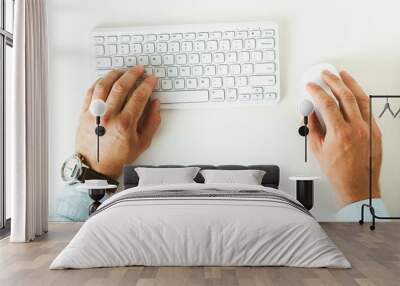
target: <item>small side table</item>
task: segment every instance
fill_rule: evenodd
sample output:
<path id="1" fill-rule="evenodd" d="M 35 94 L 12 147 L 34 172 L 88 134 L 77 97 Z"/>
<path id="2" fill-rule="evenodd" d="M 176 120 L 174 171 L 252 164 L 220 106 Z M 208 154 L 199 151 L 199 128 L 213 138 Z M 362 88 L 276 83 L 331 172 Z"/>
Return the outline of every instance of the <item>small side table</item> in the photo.
<path id="1" fill-rule="evenodd" d="M 299 177 L 293 176 L 288 178 L 290 179 L 288 180 L 296 181 L 296 197 L 298 201 L 302 203 L 304 207 L 308 210 L 310 210 L 313 208 L 314 200 L 314 181 L 320 178 L 318 177 Z"/>
<path id="2" fill-rule="evenodd" d="M 89 207 L 89 215 L 90 215 L 97 210 L 97 209 L 101 204 L 100 200 L 103 198 L 107 190 L 111 189 L 115 189 L 118 187 L 115 185 L 109 185 L 106 180 L 105 182 L 107 182 L 104 184 L 97 184 L 99 185 L 87 183 L 79 185 L 78 188 L 83 188 L 88 190 L 88 194 L 89 196 L 93 201 L 93 202 Z"/>

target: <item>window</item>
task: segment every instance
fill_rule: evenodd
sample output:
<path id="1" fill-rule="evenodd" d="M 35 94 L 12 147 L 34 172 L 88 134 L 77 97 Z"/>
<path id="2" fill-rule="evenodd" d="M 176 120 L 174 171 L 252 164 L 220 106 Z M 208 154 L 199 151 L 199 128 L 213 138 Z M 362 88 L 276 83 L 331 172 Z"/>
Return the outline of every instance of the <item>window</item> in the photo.
<path id="1" fill-rule="evenodd" d="M 11 76 L 12 58 L 13 36 L 14 6 L 14 0 L 0 0 L 0 230 L 0 237 L 4 232 L 9 230 L 10 214 L 10 194 L 6 192 L 5 183 L 5 136 L 5 132 L 6 126 L 5 117 L 6 95 L 11 92 Z"/>

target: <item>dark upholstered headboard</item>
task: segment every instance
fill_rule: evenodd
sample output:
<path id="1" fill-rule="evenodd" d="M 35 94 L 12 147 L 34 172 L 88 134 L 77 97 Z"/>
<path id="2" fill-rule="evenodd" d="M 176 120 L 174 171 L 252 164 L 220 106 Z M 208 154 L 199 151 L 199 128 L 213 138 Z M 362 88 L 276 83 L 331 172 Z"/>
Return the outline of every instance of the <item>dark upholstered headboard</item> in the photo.
<path id="1" fill-rule="evenodd" d="M 237 165 L 222 165 L 218 166 L 208 165 L 188 165 L 199 167 L 202 169 L 210 169 L 233 170 L 242 170 L 251 169 L 262 170 L 267 171 L 263 178 L 262 183 L 263 186 L 275 188 L 279 188 L 280 171 L 278 166 L 274 165 L 251 165 L 247 166 Z M 135 170 L 136 167 L 163 168 L 171 168 L 186 167 L 181 165 L 162 165 L 158 166 L 142 165 L 125 165 L 123 172 L 123 177 L 124 189 L 138 186 L 139 178 Z M 199 172 L 195 179 L 196 183 L 204 183 L 204 179 Z"/>

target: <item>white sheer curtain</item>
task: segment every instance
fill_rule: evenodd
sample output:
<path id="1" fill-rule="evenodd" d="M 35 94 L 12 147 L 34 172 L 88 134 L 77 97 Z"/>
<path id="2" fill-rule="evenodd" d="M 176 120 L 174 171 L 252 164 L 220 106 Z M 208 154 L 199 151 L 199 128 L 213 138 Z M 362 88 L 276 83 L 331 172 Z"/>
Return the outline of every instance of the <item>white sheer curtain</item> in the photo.
<path id="1" fill-rule="evenodd" d="M 14 50 L 13 93 L 9 99 L 11 108 L 8 113 L 10 145 L 6 147 L 9 151 L 10 180 L 11 196 L 11 233 L 10 242 L 28 242 L 48 231 L 48 157 L 47 148 L 48 144 L 47 133 L 47 84 L 48 60 L 46 0 L 15 0 Z"/>

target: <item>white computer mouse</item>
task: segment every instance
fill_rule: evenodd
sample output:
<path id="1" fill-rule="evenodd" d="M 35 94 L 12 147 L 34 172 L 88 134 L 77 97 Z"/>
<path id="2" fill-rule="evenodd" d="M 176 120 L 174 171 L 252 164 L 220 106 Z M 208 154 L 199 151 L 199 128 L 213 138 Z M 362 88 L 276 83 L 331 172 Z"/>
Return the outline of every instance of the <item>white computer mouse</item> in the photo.
<path id="1" fill-rule="evenodd" d="M 313 109 L 319 119 L 322 127 L 325 131 L 325 124 L 322 116 L 318 109 L 315 105 L 312 95 L 307 92 L 306 86 L 309 82 L 313 82 L 317 84 L 323 88 L 327 94 L 331 96 L 335 99 L 336 103 L 338 103 L 332 92 L 326 83 L 322 79 L 322 71 L 327 70 L 339 76 L 337 69 L 332 65 L 328 63 L 320 63 L 312 66 L 304 72 L 302 80 L 303 96 L 300 102 L 299 106 L 300 110 L 305 109 L 301 107 L 305 106 L 305 100 L 313 103 L 314 107 Z"/>

